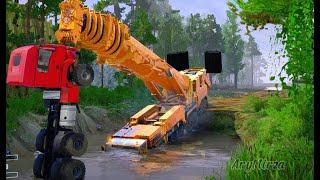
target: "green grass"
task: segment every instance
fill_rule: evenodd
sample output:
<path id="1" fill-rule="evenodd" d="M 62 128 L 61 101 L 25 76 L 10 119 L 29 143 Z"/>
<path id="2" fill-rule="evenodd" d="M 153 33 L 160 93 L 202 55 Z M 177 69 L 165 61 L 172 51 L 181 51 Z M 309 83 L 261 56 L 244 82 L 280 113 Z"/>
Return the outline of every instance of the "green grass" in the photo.
<path id="1" fill-rule="evenodd" d="M 227 113 L 217 112 L 219 113 L 214 113 L 214 117 L 212 127 L 214 131 L 220 133 L 227 134 L 231 136 L 237 136 L 234 125 L 234 115 L 231 113 Z"/>
<path id="2" fill-rule="evenodd" d="M 10 133 L 14 132 L 12 131 L 18 127 L 19 127 L 18 118 L 28 113 L 29 112 L 31 112 L 39 114 L 45 114 L 46 110 L 43 104 L 42 93 L 40 90 L 30 89 L 29 92 L 29 96 L 20 98 L 14 94 L 13 90 L 14 91 L 16 91 L 16 89 L 8 88 L 8 94 L 11 94 L 7 98 L 7 102 L 8 106 L 6 110 L 7 121 L 6 122 L 6 128 Z"/>
<path id="3" fill-rule="evenodd" d="M 124 87 L 119 86 L 113 90 L 110 90 L 106 88 L 94 87 L 82 87 L 80 93 L 80 106 L 98 106 L 107 109 L 109 115 L 114 117 L 121 116 L 124 114 L 129 114 L 131 115 L 145 106 L 150 103 L 154 103 L 154 100 L 149 91 L 144 86 L 142 81 L 135 79 L 131 86 L 122 86 Z"/>
<path id="4" fill-rule="evenodd" d="M 227 166 L 227 179 L 313 179 L 314 171 L 313 149 L 314 145 L 313 136 L 313 131 L 306 131 L 306 128 L 313 129 L 313 122 L 308 118 L 313 118 L 311 114 L 313 113 L 313 106 L 305 106 L 312 104 L 311 99 L 306 96 L 299 96 L 299 99 L 294 98 L 287 100 L 283 99 L 278 96 L 273 96 L 264 100 L 256 97 L 250 97 L 242 113 L 256 114 L 255 118 L 242 121 L 242 124 L 235 128 L 242 129 L 240 136 L 249 136 L 254 138 L 249 143 L 245 143 L 238 148 L 234 153 Z M 256 161 L 260 159 L 270 161 L 284 162 L 285 168 L 276 170 L 274 169 L 268 169 L 254 168 L 249 171 L 244 169 L 234 169 L 233 164 L 238 161 Z"/>

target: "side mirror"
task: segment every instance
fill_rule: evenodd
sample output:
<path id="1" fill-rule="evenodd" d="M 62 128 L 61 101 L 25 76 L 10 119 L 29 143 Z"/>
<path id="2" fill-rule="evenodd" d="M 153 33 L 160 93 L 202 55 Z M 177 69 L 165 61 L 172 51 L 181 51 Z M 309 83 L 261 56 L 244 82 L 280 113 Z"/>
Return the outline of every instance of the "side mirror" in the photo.
<path id="1" fill-rule="evenodd" d="M 205 54 L 205 67 L 207 71 L 207 73 L 221 73 L 222 71 L 222 63 L 221 52 L 219 51 L 206 51 Z"/>

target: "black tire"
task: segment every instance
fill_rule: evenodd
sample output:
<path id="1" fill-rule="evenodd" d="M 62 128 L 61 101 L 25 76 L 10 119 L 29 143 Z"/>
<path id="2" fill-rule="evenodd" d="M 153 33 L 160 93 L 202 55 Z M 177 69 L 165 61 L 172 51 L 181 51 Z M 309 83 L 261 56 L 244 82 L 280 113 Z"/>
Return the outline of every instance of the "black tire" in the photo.
<path id="1" fill-rule="evenodd" d="M 83 155 L 86 151 L 88 146 L 88 142 L 87 139 L 84 134 L 80 133 L 74 133 L 69 136 L 68 135 L 66 141 L 65 139 L 64 151 L 68 154 L 72 155 L 73 156 L 79 156 Z"/>
<path id="2" fill-rule="evenodd" d="M 56 159 L 52 165 L 50 171 L 50 179 L 55 180 L 61 179 L 59 178 L 61 177 L 60 173 L 62 162 L 62 160 L 60 159 Z"/>
<path id="3" fill-rule="evenodd" d="M 38 154 L 37 158 L 34 160 L 33 169 L 33 173 L 35 177 L 39 178 L 43 178 L 43 173 L 42 173 L 44 158 L 44 154 Z"/>
<path id="4" fill-rule="evenodd" d="M 81 86 L 87 86 L 91 84 L 94 78 L 94 73 L 93 69 L 90 65 L 84 64 L 77 64 L 74 69 L 73 76 L 74 82 Z"/>
<path id="5" fill-rule="evenodd" d="M 71 159 L 64 159 L 61 164 L 58 175 L 60 175 L 59 179 L 66 180 L 80 180 L 84 179 L 86 170 L 84 163 L 82 161 L 75 159 Z"/>
<path id="6" fill-rule="evenodd" d="M 41 129 L 36 138 L 35 146 L 37 151 L 39 151 L 43 153 L 45 149 L 45 141 L 47 133 L 47 130 L 45 129 Z"/>

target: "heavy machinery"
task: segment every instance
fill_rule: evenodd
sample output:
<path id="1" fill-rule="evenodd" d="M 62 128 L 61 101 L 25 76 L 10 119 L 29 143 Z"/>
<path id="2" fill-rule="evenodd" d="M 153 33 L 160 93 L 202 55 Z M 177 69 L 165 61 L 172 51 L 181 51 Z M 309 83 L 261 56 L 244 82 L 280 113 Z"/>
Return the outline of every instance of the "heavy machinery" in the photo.
<path id="1" fill-rule="evenodd" d="M 47 179 L 83 179 L 85 172 L 85 165 L 80 161 L 70 157 L 79 156 L 86 152 L 87 140 L 83 134 L 73 132 L 72 128 L 75 124 L 79 100 L 79 86 L 90 84 L 93 79 L 93 72 L 91 66 L 77 64 L 77 50 L 83 48 L 91 50 L 97 54 L 97 64 L 107 64 L 116 69 L 136 76 L 142 80 L 153 96 L 157 99 L 158 103 L 147 106 L 130 118 L 128 123 L 111 137 L 105 144 L 112 146 L 134 148 L 144 151 L 148 148 L 155 147 L 160 144 L 170 142 L 183 134 L 184 130 L 196 126 L 197 122 L 190 118 L 192 113 L 201 111 L 207 104 L 207 97 L 211 84 L 208 73 L 221 73 L 221 53 L 214 51 L 204 53 L 206 68 L 189 68 L 188 52 L 169 54 L 166 62 L 130 35 L 128 27 L 110 14 L 104 14 L 93 11 L 86 7 L 78 0 L 66 0 L 60 3 L 61 17 L 59 28 L 55 35 L 60 44 L 74 43 L 76 48 L 60 45 L 33 45 L 17 48 L 11 54 L 8 68 L 7 83 L 10 85 L 44 89 L 43 96 L 45 104 L 49 111 L 47 127 L 39 132 L 36 142 L 36 149 L 41 152 L 35 160 L 34 165 L 34 173 L 36 177 L 43 177 Z"/>
<path id="2" fill-rule="evenodd" d="M 26 46 L 15 49 L 11 53 L 8 67 L 7 84 L 14 86 L 21 86 L 29 88 L 38 88 L 43 89 L 43 97 L 45 105 L 49 110 L 46 128 L 41 130 L 37 136 L 35 145 L 38 152 L 40 152 L 34 162 L 33 172 L 36 177 L 56 179 L 60 178 L 65 179 L 80 179 L 84 176 L 85 170 L 85 166 L 83 162 L 70 158 L 73 156 L 80 156 L 85 153 L 87 146 L 87 139 L 83 134 L 73 132 L 72 128 L 75 124 L 76 118 L 77 105 L 79 102 L 79 85 L 89 85 L 93 79 L 93 69 L 86 65 L 75 65 L 76 61 L 76 49 L 62 45 L 52 45 L 48 44 L 43 46 L 35 45 Z"/>

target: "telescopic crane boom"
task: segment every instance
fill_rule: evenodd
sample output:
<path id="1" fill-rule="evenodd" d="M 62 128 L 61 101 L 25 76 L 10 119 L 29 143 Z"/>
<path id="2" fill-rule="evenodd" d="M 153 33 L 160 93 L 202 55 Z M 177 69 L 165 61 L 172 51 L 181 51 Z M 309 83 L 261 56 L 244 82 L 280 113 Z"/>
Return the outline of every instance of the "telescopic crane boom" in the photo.
<path id="1" fill-rule="evenodd" d="M 84 6 L 80 0 L 66 0 L 60 3 L 61 14 L 61 18 L 58 30 L 55 35 L 60 43 L 75 43 L 77 48 L 83 48 L 91 50 L 97 54 L 97 63 L 102 64 L 107 64 L 121 71 L 128 72 L 135 75 L 142 80 L 151 93 L 159 100 L 159 104 L 149 105 L 130 118 L 129 123 L 112 136 L 111 140 L 106 143 L 114 146 L 121 146 L 139 148 L 153 147 L 164 141 L 165 142 L 171 141 L 177 136 L 181 135 L 185 126 L 192 124 L 186 120 L 190 113 L 201 108 L 206 102 L 206 97 L 211 86 L 209 76 L 204 68 L 195 68 L 178 71 L 130 35 L 128 27 L 110 14 L 106 14 L 94 11 Z"/>
<path id="2" fill-rule="evenodd" d="M 97 63 L 102 64 L 107 64 L 121 71 L 129 72 L 135 75 L 139 78 L 144 81 L 145 85 L 158 100 L 163 100 L 169 95 L 173 95 L 182 101 L 191 101 L 188 96 L 189 82 L 189 78 L 181 74 L 150 50 L 130 35 L 127 25 L 124 24 L 110 14 L 105 14 L 96 12 L 87 8 L 78 0 L 68 0 L 60 3 L 61 15 L 61 19 L 59 29 L 56 33 L 57 40 L 62 43 L 71 42 L 77 44 L 77 48 L 83 48 L 91 50 L 97 54 Z M 161 91 L 160 87 L 166 91 L 164 92 Z"/>

